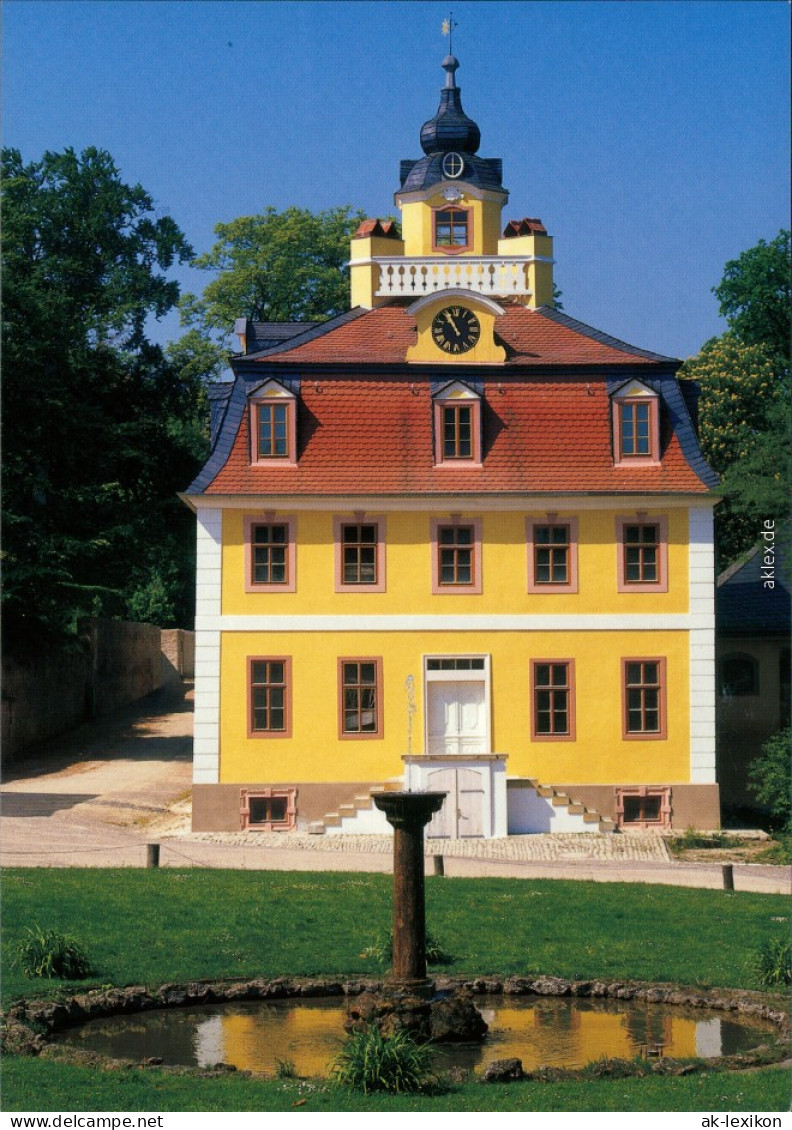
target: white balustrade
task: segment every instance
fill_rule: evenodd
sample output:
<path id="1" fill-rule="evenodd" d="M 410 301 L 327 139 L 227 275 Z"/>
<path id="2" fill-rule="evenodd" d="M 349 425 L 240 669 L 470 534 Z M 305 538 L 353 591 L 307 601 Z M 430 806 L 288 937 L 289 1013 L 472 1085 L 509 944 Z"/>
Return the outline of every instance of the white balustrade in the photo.
<path id="1" fill-rule="evenodd" d="M 530 256 L 506 258 L 491 256 L 462 256 L 455 258 L 421 257 L 376 257 L 371 261 L 379 267 L 379 281 L 375 294 L 380 297 L 420 297 L 450 289 L 462 289 L 491 296 L 530 295 L 526 271 L 527 264 L 536 260 Z"/>

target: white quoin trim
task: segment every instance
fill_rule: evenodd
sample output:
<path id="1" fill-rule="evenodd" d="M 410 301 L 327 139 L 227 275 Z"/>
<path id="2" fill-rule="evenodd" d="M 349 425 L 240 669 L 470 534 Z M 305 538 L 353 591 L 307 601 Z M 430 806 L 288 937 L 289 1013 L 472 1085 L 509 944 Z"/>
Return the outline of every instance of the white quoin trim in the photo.
<path id="1" fill-rule="evenodd" d="M 203 625 L 220 617 L 222 568 L 221 555 L 222 509 L 200 509 L 197 515 L 197 590 L 195 656 L 195 689 L 193 779 L 194 784 L 219 784 L 220 657 L 220 631 L 213 627 Z"/>
<path id="2" fill-rule="evenodd" d="M 716 691 L 715 656 L 715 586 L 713 513 L 711 509 L 692 509 L 689 513 L 689 604 L 691 616 L 690 643 L 690 782 L 698 784 L 708 784 L 716 782 L 716 732 L 715 725 Z"/>

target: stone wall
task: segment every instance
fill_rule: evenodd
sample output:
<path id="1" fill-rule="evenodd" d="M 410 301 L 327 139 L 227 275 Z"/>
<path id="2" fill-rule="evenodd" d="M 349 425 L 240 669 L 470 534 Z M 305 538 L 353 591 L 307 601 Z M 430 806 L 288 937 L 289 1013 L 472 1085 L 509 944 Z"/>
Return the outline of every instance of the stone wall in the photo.
<path id="1" fill-rule="evenodd" d="M 54 651 L 24 658 L 4 658 L 2 666 L 2 748 L 4 761 L 19 760 L 30 747 L 75 727 L 90 718 L 105 714 L 144 697 L 168 682 L 193 675 L 193 633 L 174 630 L 166 632 L 152 625 L 117 621 L 90 619 L 82 623 L 80 642 L 70 651 Z M 162 653 L 163 637 L 167 637 L 168 657 Z"/>
<path id="2" fill-rule="evenodd" d="M 195 668 L 195 636 L 194 632 L 177 629 L 162 629 L 161 634 L 161 646 L 164 682 L 168 682 L 183 678 L 193 679 Z"/>

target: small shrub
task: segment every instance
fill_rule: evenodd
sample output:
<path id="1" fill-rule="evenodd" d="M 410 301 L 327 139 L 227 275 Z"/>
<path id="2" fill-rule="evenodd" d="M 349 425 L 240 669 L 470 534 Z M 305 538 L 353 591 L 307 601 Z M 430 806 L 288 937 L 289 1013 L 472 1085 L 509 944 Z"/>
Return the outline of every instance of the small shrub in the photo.
<path id="1" fill-rule="evenodd" d="M 365 1094 L 377 1091 L 392 1093 L 418 1092 L 434 1079 L 430 1065 L 430 1054 L 426 1046 L 417 1044 L 406 1030 L 397 1030 L 391 1037 L 385 1037 L 375 1026 L 353 1032 L 330 1067 L 330 1074 L 334 1081 L 350 1090 L 361 1091 Z"/>
<path id="2" fill-rule="evenodd" d="M 280 1079 L 294 1079 L 298 1077 L 295 1063 L 289 1059 L 281 1059 L 276 1057 L 275 1062 L 275 1076 Z"/>
<path id="3" fill-rule="evenodd" d="M 768 808 L 773 825 L 780 830 L 792 833 L 792 761 L 790 757 L 790 748 L 792 744 L 792 728 L 788 727 L 768 739 L 762 747 L 762 752 L 759 758 L 751 762 L 748 768 L 749 782 L 748 786 L 760 803 Z"/>
<path id="4" fill-rule="evenodd" d="M 44 930 L 37 925 L 26 930 L 26 936 L 18 943 L 16 955 L 16 963 L 27 978 L 58 978 L 66 980 L 79 980 L 88 977 L 92 970 L 90 958 L 81 944 L 73 937 L 54 930 Z"/>
<path id="5" fill-rule="evenodd" d="M 758 981 L 764 987 L 778 987 L 792 984 L 792 941 L 786 937 L 776 937 L 766 941 L 755 957 L 755 970 Z"/>
<path id="6" fill-rule="evenodd" d="M 685 850 L 696 849 L 711 849 L 720 848 L 735 844 L 734 838 L 725 833 L 719 832 L 701 832 L 689 826 L 681 835 L 672 838 L 667 842 L 672 854 L 678 854 Z"/>
<path id="7" fill-rule="evenodd" d="M 374 959 L 381 965 L 389 965 L 393 959 L 393 930 L 380 932 L 372 943 L 361 952 L 361 957 Z M 451 964 L 455 959 L 443 946 L 441 942 L 427 929 L 425 936 L 425 949 L 427 964 L 432 965 L 442 965 Z"/>
<path id="8" fill-rule="evenodd" d="M 782 835 L 756 856 L 754 862 L 771 864 L 783 866 L 792 864 L 792 836 L 786 835 Z"/>

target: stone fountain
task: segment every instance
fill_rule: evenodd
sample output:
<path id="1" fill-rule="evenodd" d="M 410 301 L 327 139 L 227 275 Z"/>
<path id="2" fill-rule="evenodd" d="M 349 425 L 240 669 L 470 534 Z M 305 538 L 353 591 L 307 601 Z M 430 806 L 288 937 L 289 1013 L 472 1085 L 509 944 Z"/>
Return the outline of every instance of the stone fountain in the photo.
<path id="1" fill-rule="evenodd" d="M 361 994 L 350 1009 L 349 1030 L 374 1023 L 386 1036 L 399 1029 L 408 1029 L 419 1041 L 482 1041 L 488 1026 L 473 1003 L 471 995 L 460 991 L 436 992 L 434 981 L 427 977 L 423 831 L 433 815 L 439 811 L 447 794 L 442 792 L 390 792 L 375 796 L 374 801 L 394 829 L 393 950 L 393 967 L 382 992 Z"/>

